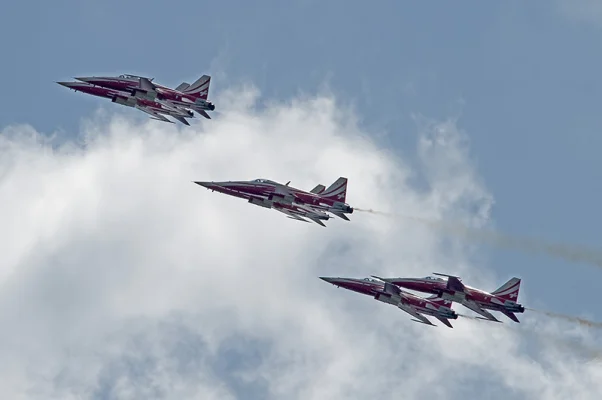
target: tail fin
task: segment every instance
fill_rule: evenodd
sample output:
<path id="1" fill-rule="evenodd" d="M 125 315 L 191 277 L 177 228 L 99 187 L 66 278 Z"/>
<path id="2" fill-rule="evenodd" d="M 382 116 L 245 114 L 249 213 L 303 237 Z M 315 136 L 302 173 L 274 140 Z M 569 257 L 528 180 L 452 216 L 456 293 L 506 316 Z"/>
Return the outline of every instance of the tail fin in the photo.
<path id="1" fill-rule="evenodd" d="M 194 95 L 198 98 L 203 100 L 207 100 L 208 96 L 209 89 L 211 77 L 207 75 L 204 75 L 192 84 L 187 87 L 183 92 L 189 95 Z"/>
<path id="2" fill-rule="evenodd" d="M 499 288 L 491 293 L 492 294 L 505 300 L 517 301 L 520 289 L 521 279 L 513 277 Z"/>
<path id="3" fill-rule="evenodd" d="M 426 298 L 426 299 L 438 305 L 439 306 L 443 306 L 451 309 L 453 304 L 453 302 L 449 300 L 447 300 L 437 296 L 438 295 L 434 295 L 432 296 Z"/>
<path id="4" fill-rule="evenodd" d="M 176 92 L 177 91 L 183 92 L 185 90 L 191 85 L 185 82 L 184 82 L 175 88 Z"/>
<path id="5" fill-rule="evenodd" d="M 319 184 L 314 188 L 310 191 L 310 192 L 314 194 L 318 194 L 322 193 L 325 189 L 325 186 L 320 184 Z"/>
<path id="6" fill-rule="evenodd" d="M 321 196 L 338 202 L 345 203 L 346 201 L 347 178 L 340 177 L 331 185 L 324 191 L 319 195 Z"/>

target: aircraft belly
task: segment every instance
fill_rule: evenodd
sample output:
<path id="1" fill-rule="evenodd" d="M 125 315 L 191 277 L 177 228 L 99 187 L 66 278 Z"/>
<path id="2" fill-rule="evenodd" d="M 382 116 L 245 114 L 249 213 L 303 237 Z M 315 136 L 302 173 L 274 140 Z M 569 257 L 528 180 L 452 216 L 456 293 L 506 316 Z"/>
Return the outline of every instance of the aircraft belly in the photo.
<path id="1" fill-rule="evenodd" d="M 263 207 L 268 208 L 272 208 L 272 202 L 262 199 L 254 198 L 256 197 L 251 197 L 248 201 L 249 203 Z"/>
<path id="2" fill-rule="evenodd" d="M 443 292 L 440 297 L 445 300 L 447 300 L 460 303 L 464 301 L 466 297 L 465 293 L 461 292 L 450 293 L 448 292 Z"/>

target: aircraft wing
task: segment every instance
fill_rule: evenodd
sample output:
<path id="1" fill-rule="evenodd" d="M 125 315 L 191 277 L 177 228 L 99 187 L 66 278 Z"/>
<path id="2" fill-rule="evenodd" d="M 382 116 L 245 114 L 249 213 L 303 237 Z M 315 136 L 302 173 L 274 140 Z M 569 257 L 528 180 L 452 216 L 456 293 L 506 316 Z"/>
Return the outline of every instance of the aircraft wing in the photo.
<path id="1" fill-rule="evenodd" d="M 447 283 L 447 289 L 454 292 L 465 292 L 465 286 L 457 276 L 450 275 L 438 273 L 432 273 L 435 275 L 444 276 L 448 278 Z"/>
<path id="2" fill-rule="evenodd" d="M 429 325 L 436 326 L 430 322 L 426 317 L 416 311 L 412 306 L 399 303 L 398 308 L 399 308 L 409 314 L 415 318 L 416 318 L 415 322 L 420 322 Z"/>
<path id="3" fill-rule="evenodd" d="M 496 322 L 502 322 L 497 319 L 492 314 L 487 311 L 483 309 L 476 303 L 475 302 L 466 300 L 466 301 L 462 302 L 462 306 L 463 305 L 476 313 L 481 315 L 486 318 L 483 318 L 489 320 Z"/>
<path id="4" fill-rule="evenodd" d="M 274 209 L 282 213 L 286 214 L 289 218 L 298 220 L 306 222 L 310 222 L 303 218 L 307 218 L 320 225 L 324 227 L 326 226 L 320 219 L 316 218 L 316 216 L 311 213 L 303 212 L 298 212 L 288 209 L 282 208 L 277 206 L 273 206 Z"/>
<path id="5" fill-rule="evenodd" d="M 163 107 L 169 111 L 173 112 L 174 113 L 178 113 L 186 116 L 187 110 L 181 108 L 173 104 L 168 101 L 155 99 L 154 101 L 158 103 Z"/>
<path id="6" fill-rule="evenodd" d="M 144 77 L 140 77 L 139 80 L 140 84 L 140 89 L 148 92 L 153 91 L 155 91 L 155 86 L 149 79 Z"/>
<path id="7" fill-rule="evenodd" d="M 151 108 L 137 105 L 136 108 L 150 115 L 151 115 L 152 120 L 153 119 L 159 120 L 164 122 L 173 123 L 173 122 L 163 116 L 152 109 Z"/>

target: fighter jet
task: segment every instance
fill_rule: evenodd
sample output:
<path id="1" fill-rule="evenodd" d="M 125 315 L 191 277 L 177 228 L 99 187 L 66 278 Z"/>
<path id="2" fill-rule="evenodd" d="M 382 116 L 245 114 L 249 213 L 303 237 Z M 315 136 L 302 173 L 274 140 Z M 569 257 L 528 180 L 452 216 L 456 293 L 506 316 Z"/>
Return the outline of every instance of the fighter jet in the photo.
<path id="1" fill-rule="evenodd" d="M 514 277 L 500 287 L 496 290 L 490 293 L 463 284 L 458 277 L 444 274 L 434 273 L 436 275 L 448 278 L 444 279 L 434 276 L 416 279 L 396 278 L 380 278 L 385 281 L 404 288 L 425 293 L 431 293 L 443 299 L 456 302 L 485 317 L 479 319 L 485 319 L 496 322 L 501 322 L 486 310 L 490 310 L 499 311 L 515 322 L 520 322 L 514 313 L 523 313 L 525 309 L 521 304 L 516 303 L 519 293 L 521 279 Z"/>
<path id="2" fill-rule="evenodd" d="M 174 123 L 162 115 L 167 115 L 172 117 L 186 125 L 190 125 L 185 118 L 194 118 L 194 114 L 190 111 L 182 108 L 174 107 L 167 107 L 159 102 L 133 97 L 129 93 L 112 89 L 109 89 L 81 82 L 56 82 L 59 84 L 75 91 L 79 91 L 99 97 L 110 98 L 115 103 L 130 107 L 133 107 L 151 115 L 151 119 L 159 120 L 165 122 Z"/>
<path id="3" fill-rule="evenodd" d="M 434 317 L 452 329 L 453 327 L 448 319 L 457 319 L 458 315 L 451 308 L 452 302 L 436 296 L 432 296 L 428 298 L 423 298 L 401 290 L 400 288 L 392 284 L 379 279 L 367 278 L 362 279 L 348 278 L 321 277 L 319 278 L 336 286 L 367 295 L 373 296 L 377 300 L 385 303 L 394 305 L 416 318 L 412 321 L 434 326 L 423 314 L 429 315 Z"/>
<path id="4" fill-rule="evenodd" d="M 249 203 L 267 208 L 272 208 L 285 214 L 290 218 L 307 222 L 306 218 L 319 224 L 325 226 L 321 221 L 330 219 L 328 212 L 345 220 L 349 221 L 346 213 L 352 214 L 354 209 L 345 203 L 347 183 L 347 178 L 340 177 L 328 188 L 320 184 L 308 192 L 289 186 L 290 180 L 286 185 L 265 179 L 257 179 L 249 181 L 203 182 L 194 182 L 213 191 L 217 191 L 229 195 L 246 199 Z"/>
<path id="5" fill-rule="evenodd" d="M 111 89 L 130 93 L 134 97 L 154 101 L 160 103 L 164 106 L 176 106 L 189 108 L 210 120 L 210 117 L 206 111 L 213 111 L 216 106 L 207 100 L 211 77 L 204 75 L 191 85 L 185 82 L 173 89 L 154 83 L 153 82 L 154 78 L 149 78 L 133 75 L 125 74 L 117 77 L 76 77 L 77 80 L 98 86 Z"/>

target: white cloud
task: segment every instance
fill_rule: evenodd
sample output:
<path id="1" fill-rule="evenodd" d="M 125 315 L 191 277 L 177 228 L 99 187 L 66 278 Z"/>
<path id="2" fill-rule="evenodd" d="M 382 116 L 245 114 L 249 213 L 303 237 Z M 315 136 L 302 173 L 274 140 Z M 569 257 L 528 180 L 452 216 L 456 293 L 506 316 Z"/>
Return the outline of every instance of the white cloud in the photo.
<path id="1" fill-rule="evenodd" d="M 486 224 L 492 201 L 468 157 L 468 145 L 454 121 L 421 125 L 418 155 L 429 190 L 420 192 L 407 183 L 415 171 L 389 151 L 377 147 L 332 98 L 316 97 L 257 109 L 258 92 L 250 89 L 229 91 L 216 100 L 223 112 L 221 117 L 182 129 L 152 121 L 141 124 L 123 116 L 84 124 L 84 147 L 69 142 L 53 152 L 44 149 L 32 128 L 8 127 L 0 137 L 0 187 L 3 257 L 0 273 L 0 397 L 13 399 L 128 398 L 298 398 L 303 399 L 374 398 L 420 398 L 426 395 L 448 400 L 482 393 L 486 398 L 592 398 L 602 389 L 599 370 L 553 340 L 570 326 L 537 319 L 525 313 L 521 326 L 491 324 L 463 319 L 454 322 L 455 329 L 414 324 L 404 312 L 322 282 L 317 276 L 425 275 L 435 268 L 463 272 L 491 288 L 507 277 L 496 277 L 482 265 L 472 266 L 471 249 L 460 243 L 447 250 L 437 233 L 409 223 L 356 212 L 349 221 L 329 220 L 327 228 L 293 221 L 278 213 L 195 186 L 192 180 L 234 180 L 264 177 L 309 190 L 318 182 L 327 185 L 341 175 L 349 178 L 348 201 L 351 205 L 425 216 L 471 219 L 475 225 Z M 533 342 L 526 333 L 535 324 L 552 339 Z"/>

